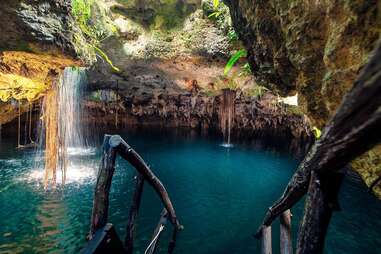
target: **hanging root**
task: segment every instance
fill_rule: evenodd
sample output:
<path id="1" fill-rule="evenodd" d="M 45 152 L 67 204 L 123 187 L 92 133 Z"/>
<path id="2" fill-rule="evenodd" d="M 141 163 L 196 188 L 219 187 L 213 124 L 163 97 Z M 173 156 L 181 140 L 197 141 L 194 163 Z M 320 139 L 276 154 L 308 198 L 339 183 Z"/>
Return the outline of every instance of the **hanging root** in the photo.
<path id="1" fill-rule="evenodd" d="M 44 99 L 43 107 L 44 115 L 44 122 L 46 131 L 45 156 L 45 170 L 44 185 L 46 189 L 51 181 L 54 187 L 56 182 L 57 159 L 59 155 L 59 149 L 57 144 L 59 144 L 58 135 L 58 115 L 57 90 L 53 88 L 52 90 L 48 92 Z"/>

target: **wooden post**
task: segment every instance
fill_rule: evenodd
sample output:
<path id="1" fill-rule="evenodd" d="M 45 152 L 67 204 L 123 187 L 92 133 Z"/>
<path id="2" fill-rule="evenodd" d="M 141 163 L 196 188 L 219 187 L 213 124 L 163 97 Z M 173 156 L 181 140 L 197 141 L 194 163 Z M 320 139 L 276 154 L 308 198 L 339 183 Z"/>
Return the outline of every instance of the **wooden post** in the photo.
<path id="1" fill-rule="evenodd" d="M 105 226 L 107 222 L 108 217 L 109 199 L 109 194 L 111 186 L 112 179 L 115 168 L 116 150 L 108 144 L 111 136 L 105 134 L 103 145 L 102 158 L 97 178 L 97 181 L 94 193 L 94 198 L 92 214 L 91 222 L 91 226 L 89 235 L 89 239 L 91 239 L 96 230 L 101 228 Z"/>
<path id="2" fill-rule="evenodd" d="M 177 219 L 176 214 L 171 201 L 167 192 L 164 186 L 161 182 L 151 170 L 145 162 L 136 151 L 127 144 L 119 135 L 115 135 L 111 136 L 107 135 L 108 136 L 109 146 L 114 148 L 120 153 L 121 157 L 128 161 L 134 167 L 154 189 L 161 199 L 170 216 L 171 222 L 174 226 L 178 227 L 178 229 L 182 229 L 182 227 Z"/>
<path id="3" fill-rule="evenodd" d="M 112 224 L 108 223 L 103 227 L 96 231 L 93 238 L 88 242 L 84 248 L 80 253 L 83 254 L 97 254 L 104 253 L 121 254 L 125 254 L 125 249 L 124 251 L 123 245 L 116 232 Z"/>
<path id="4" fill-rule="evenodd" d="M 291 214 L 290 210 L 286 210 L 280 217 L 280 253 L 283 254 L 291 254 L 293 253 L 291 231 L 292 233 L 291 222 Z"/>
<path id="5" fill-rule="evenodd" d="M 128 220 L 127 228 L 127 232 L 125 240 L 125 245 L 127 252 L 127 254 L 132 254 L 133 252 L 133 245 L 134 235 L 136 230 L 136 226 L 135 221 L 137 217 L 141 201 L 142 193 L 143 193 L 144 179 L 139 173 L 136 177 L 135 191 L 134 192 L 132 202 L 129 213 Z"/>
<path id="6" fill-rule="evenodd" d="M 112 135 L 105 135 L 103 144 L 102 159 L 99 170 L 94 194 L 94 198 L 90 231 L 88 238 L 91 239 L 96 230 L 106 225 L 108 217 L 109 195 L 113 175 L 115 168 L 115 163 L 117 152 L 132 165 L 133 165 L 142 176 L 155 190 L 161 199 L 170 216 L 172 224 L 179 229 L 182 229 L 182 227 L 177 219 L 172 203 L 165 188 L 161 182 L 149 168 L 142 158 L 118 135 L 110 136 Z"/>
<path id="7" fill-rule="evenodd" d="M 261 244 L 261 254 L 272 254 L 272 238 L 271 234 L 272 234 L 271 226 L 266 226 L 268 227 L 264 227 L 262 231 Z"/>
<path id="8" fill-rule="evenodd" d="M 322 254 L 324 250 L 324 244 L 326 235 L 332 214 L 335 210 L 339 210 L 338 198 L 338 194 L 344 177 L 344 173 L 339 173 L 335 172 L 327 175 L 319 175 L 315 172 L 312 172 L 312 174 L 305 206 L 304 214 L 300 228 L 298 237 L 296 254 Z"/>
<path id="9" fill-rule="evenodd" d="M 168 254 L 172 254 L 176 245 L 177 235 L 178 231 L 177 227 L 175 227 L 173 228 L 172 237 L 169 243 L 168 250 Z"/>

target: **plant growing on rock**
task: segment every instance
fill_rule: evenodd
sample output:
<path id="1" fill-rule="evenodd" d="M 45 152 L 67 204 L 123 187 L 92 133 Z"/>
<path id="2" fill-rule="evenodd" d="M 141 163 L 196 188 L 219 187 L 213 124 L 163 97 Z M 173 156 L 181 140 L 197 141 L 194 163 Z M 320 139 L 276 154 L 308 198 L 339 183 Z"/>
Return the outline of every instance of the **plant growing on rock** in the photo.
<path id="1" fill-rule="evenodd" d="M 80 47 L 90 48 L 89 50 L 93 52 L 97 55 L 104 59 L 111 67 L 115 72 L 120 72 L 119 68 L 116 67 L 108 57 L 105 52 L 100 49 L 100 43 L 107 38 L 116 32 L 115 26 L 111 23 L 107 17 L 107 14 L 104 7 L 100 6 L 98 2 L 94 0 L 72 0 L 72 14 L 76 21 L 81 31 L 85 36 L 85 43 L 78 35 L 74 35 L 74 38 L 79 46 L 78 46 L 80 51 L 85 51 L 87 50 Z"/>
<path id="2" fill-rule="evenodd" d="M 226 34 L 233 29 L 232 24 L 228 7 L 222 2 L 219 0 L 203 0 L 202 3 L 202 8 L 204 13 L 208 18 L 216 23 L 219 28 L 223 30 L 225 34 Z"/>
<path id="3" fill-rule="evenodd" d="M 226 65 L 224 69 L 224 75 L 227 76 L 230 71 L 240 58 L 248 56 L 247 55 L 247 51 L 244 49 L 240 49 L 242 50 L 239 50 L 234 54 L 231 56 Z"/>

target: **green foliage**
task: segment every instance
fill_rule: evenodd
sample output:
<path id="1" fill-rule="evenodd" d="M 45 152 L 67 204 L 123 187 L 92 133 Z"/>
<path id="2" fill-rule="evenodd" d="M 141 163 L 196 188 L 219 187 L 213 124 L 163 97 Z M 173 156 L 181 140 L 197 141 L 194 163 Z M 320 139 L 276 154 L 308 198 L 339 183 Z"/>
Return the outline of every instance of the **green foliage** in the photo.
<path id="1" fill-rule="evenodd" d="M 227 63 L 224 69 L 224 74 L 225 76 L 230 72 L 232 68 L 241 57 L 246 57 L 247 55 L 247 51 L 245 49 L 241 49 L 231 56 L 231 57 Z"/>
<path id="2" fill-rule="evenodd" d="M 229 41 L 232 42 L 238 41 L 239 38 L 237 33 L 236 32 L 233 28 L 230 28 L 227 34 Z"/>
<path id="3" fill-rule="evenodd" d="M 261 98 L 268 90 L 267 88 L 259 85 L 257 85 L 251 88 L 246 90 L 245 93 L 247 96 Z"/>
<path id="4" fill-rule="evenodd" d="M 216 22 L 217 24 L 220 28 L 224 27 L 227 28 L 225 23 L 226 23 L 228 15 L 228 11 L 227 7 L 223 3 L 218 0 L 214 0 L 207 2 L 207 1 L 203 3 L 203 9 L 208 18 Z"/>
<path id="5" fill-rule="evenodd" d="M 239 76 L 247 76 L 252 74 L 251 68 L 249 63 L 248 62 L 244 64 L 241 68 L 241 70 Z"/>
<path id="6" fill-rule="evenodd" d="M 111 67 L 114 71 L 119 72 L 120 72 L 120 69 L 118 67 L 114 66 L 114 64 L 112 62 L 104 52 L 99 48 L 95 46 L 93 46 L 94 48 L 100 55 Z"/>
<path id="7" fill-rule="evenodd" d="M 72 14 L 75 18 L 83 33 L 84 33 L 89 37 L 93 39 L 96 37 L 90 25 L 88 24 L 90 20 L 91 16 L 91 7 L 94 1 L 95 0 L 72 0 Z"/>
<path id="8" fill-rule="evenodd" d="M 300 107 L 293 105 L 287 105 L 286 108 L 288 114 L 298 116 L 303 116 L 304 114 L 304 113 L 300 108 Z"/>
<path id="9" fill-rule="evenodd" d="M 216 11 L 208 15 L 208 18 L 216 18 L 217 19 L 221 14 L 222 16 L 222 12 L 218 11 Z"/>
<path id="10" fill-rule="evenodd" d="M 101 41 L 105 39 L 109 36 L 109 29 L 111 32 L 115 32 L 115 27 L 108 24 L 105 19 L 106 13 L 102 12 L 100 7 L 95 0 L 72 0 L 72 14 L 82 32 L 85 36 L 85 42 L 78 35 L 74 35 L 75 40 L 80 44 L 87 44 L 86 46 L 99 54 L 111 67 L 115 71 L 119 72 L 120 70 L 114 66 L 112 62 L 108 57 L 99 47 Z M 97 10 L 97 13 L 93 13 L 93 10 Z M 78 51 L 84 51 L 81 47 Z"/>
<path id="11" fill-rule="evenodd" d="M 321 133 L 322 134 L 320 129 L 318 129 L 315 125 L 312 129 L 312 131 L 314 134 L 317 140 L 318 139 L 321 137 Z"/>
<path id="12" fill-rule="evenodd" d="M 94 91 L 90 94 L 89 98 L 91 101 L 100 102 L 101 100 L 101 94 L 99 90 L 98 91 Z"/>
<path id="13" fill-rule="evenodd" d="M 218 0 L 213 0 L 213 6 L 216 10 L 217 9 L 220 3 L 220 1 Z"/>
<path id="14" fill-rule="evenodd" d="M 220 2 L 219 0 L 213 0 L 213 4 L 214 12 L 213 12 L 207 16 L 209 17 L 207 18 L 217 18 L 224 13 L 221 12 L 223 11 L 218 10 L 218 9 Z"/>

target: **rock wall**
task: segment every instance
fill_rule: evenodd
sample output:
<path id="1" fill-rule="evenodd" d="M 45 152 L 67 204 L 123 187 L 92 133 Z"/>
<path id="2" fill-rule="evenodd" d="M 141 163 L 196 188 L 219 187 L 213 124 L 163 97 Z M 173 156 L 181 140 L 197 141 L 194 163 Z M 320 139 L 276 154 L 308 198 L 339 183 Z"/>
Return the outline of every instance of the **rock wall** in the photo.
<path id="1" fill-rule="evenodd" d="M 5 0 L 0 2 L 0 28 L 2 32 L 0 39 L 0 50 L 16 50 L 29 51 L 36 47 L 42 50 L 55 50 L 64 51 L 66 54 L 75 55 L 75 48 L 72 37 L 75 30 L 74 20 L 70 14 L 71 10 L 71 1 L 57 0 L 46 0 L 42 1 L 24 0 Z"/>
<path id="2" fill-rule="evenodd" d="M 132 92 L 128 89 L 109 83 L 89 94 L 83 104 L 89 123 L 112 126 L 116 125 L 120 126 L 127 125 L 173 127 L 185 127 L 199 130 L 205 132 L 221 132 L 220 118 L 222 95 L 210 96 L 202 92 L 179 89 L 175 90 L 169 89 L 156 89 Z M 239 91 L 234 100 L 235 112 L 232 125 L 232 143 L 238 140 L 249 140 L 257 136 L 266 136 L 288 141 L 292 141 L 295 151 L 298 151 L 314 139 L 308 122 L 304 115 L 290 109 L 290 106 L 276 102 L 276 97 L 268 93 L 260 98 L 248 96 Z"/>
<path id="3" fill-rule="evenodd" d="M 380 35 L 381 29 L 381 2 L 376 0 L 326 0 L 322 1 L 302 0 L 289 1 L 285 0 L 276 1 L 248 0 L 225 0 L 224 2 L 229 6 L 234 25 L 248 51 L 248 56 L 256 81 L 260 84 L 284 94 L 298 93 L 299 104 L 315 126 L 321 128 L 334 113 L 346 92 L 351 88 L 356 77 L 362 67 L 367 61 Z M 379 145 L 369 153 L 364 155 L 353 163 L 353 167 L 360 173 L 369 187 L 381 174 L 381 150 Z M 381 188 L 379 184 L 374 189 L 381 198 Z"/>
<path id="4" fill-rule="evenodd" d="M 339 104 L 343 96 L 351 87 L 359 71 L 366 61 L 380 35 L 381 27 L 381 2 L 376 0 L 330 0 L 322 1 L 302 0 L 290 1 L 286 0 L 276 1 L 227 0 L 235 27 L 248 50 L 249 60 L 257 82 L 276 90 L 284 94 L 298 92 L 301 105 L 317 127 L 322 127 L 328 118 L 332 115 Z"/>
<path id="5" fill-rule="evenodd" d="M 75 20 L 71 12 L 71 7 L 72 1 L 56 0 L 45 0 L 41 1 L 27 0 L 5 0 L 0 2 L 0 84 L 1 88 L 0 95 L 0 125 L 8 122 L 17 117 L 19 101 L 21 108 L 20 112 L 23 113 L 29 103 L 35 101 L 42 96 L 51 86 L 63 69 L 68 66 L 77 66 L 82 64 L 77 58 L 79 47 L 78 41 L 85 41 L 84 37 Z"/>

